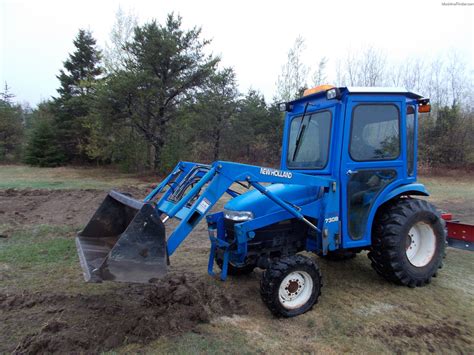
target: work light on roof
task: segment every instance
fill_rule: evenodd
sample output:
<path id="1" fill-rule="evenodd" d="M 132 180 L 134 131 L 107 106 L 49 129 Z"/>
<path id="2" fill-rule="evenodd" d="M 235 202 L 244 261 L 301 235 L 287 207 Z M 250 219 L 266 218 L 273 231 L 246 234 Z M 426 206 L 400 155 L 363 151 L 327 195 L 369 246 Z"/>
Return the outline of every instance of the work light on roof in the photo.
<path id="1" fill-rule="evenodd" d="M 322 92 L 335 88 L 333 85 L 329 85 L 325 84 L 326 85 L 321 85 L 314 87 L 310 89 L 306 89 L 304 92 L 303 96 L 306 96 L 314 94 L 320 92 Z"/>
<path id="2" fill-rule="evenodd" d="M 331 88 L 333 89 L 328 90 L 326 94 L 326 96 L 328 100 L 335 99 L 337 96 L 338 95 L 337 90 L 336 88 Z"/>

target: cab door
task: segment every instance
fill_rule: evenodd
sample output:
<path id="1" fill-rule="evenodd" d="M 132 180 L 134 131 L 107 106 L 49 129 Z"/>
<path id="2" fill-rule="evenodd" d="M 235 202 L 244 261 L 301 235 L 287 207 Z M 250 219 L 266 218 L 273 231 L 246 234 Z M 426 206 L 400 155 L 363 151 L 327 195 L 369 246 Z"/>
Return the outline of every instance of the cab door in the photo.
<path id="1" fill-rule="evenodd" d="M 369 225 L 373 219 L 377 205 L 377 198 L 388 188 L 397 183 L 397 179 L 401 176 L 403 171 L 405 150 L 401 132 L 402 128 L 402 114 L 405 109 L 405 103 L 401 98 L 380 95 L 367 97 L 361 96 L 350 96 L 347 101 L 344 123 L 343 143 L 340 174 L 342 186 L 341 203 L 343 222 L 343 230 L 342 247 L 347 248 L 367 246 L 371 244 L 371 229 Z"/>

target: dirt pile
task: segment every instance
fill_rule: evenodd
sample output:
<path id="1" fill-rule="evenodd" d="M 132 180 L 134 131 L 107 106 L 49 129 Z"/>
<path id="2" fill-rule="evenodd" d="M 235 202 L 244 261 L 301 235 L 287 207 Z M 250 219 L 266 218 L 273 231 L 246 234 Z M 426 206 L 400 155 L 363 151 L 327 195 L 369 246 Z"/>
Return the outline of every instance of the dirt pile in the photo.
<path id="1" fill-rule="evenodd" d="M 128 285 L 109 293 L 98 295 L 31 294 L 11 295 L 0 294 L 0 310 L 4 315 L 5 324 L 26 321 L 21 317 L 22 311 L 28 310 L 28 323 L 38 329 L 23 337 L 19 344 L 11 344 L 0 351 L 14 351 L 14 353 L 54 353 L 81 352 L 94 353 L 109 350 L 130 343 L 147 343 L 163 335 L 172 335 L 193 329 L 198 323 L 209 322 L 211 318 L 222 315 L 229 315 L 243 312 L 239 302 L 224 294 L 218 286 L 195 278 L 182 275 L 168 277 L 154 284 L 146 285 Z"/>
<path id="2" fill-rule="evenodd" d="M 39 224 L 62 225 L 76 226 L 86 224 L 107 194 L 106 191 L 88 189 L 82 190 L 27 190 L 8 189 L 6 190 L 0 190 L 0 224 L 7 223 L 15 225 L 30 225 Z M 134 196 L 139 198 L 143 197 L 146 191 L 139 191 L 132 187 L 119 189 L 119 190 L 130 193 Z"/>
<path id="3" fill-rule="evenodd" d="M 439 352 L 439 349 L 448 349 L 454 353 L 464 353 L 467 346 L 472 345 L 472 334 L 467 323 L 463 320 L 455 320 L 446 318 L 442 321 L 436 323 L 416 324 L 394 325 L 383 325 L 375 332 L 374 336 L 390 347 L 395 353 L 416 352 L 422 352 L 425 348 L 430 352 Z M 409 339 L 416 339 L 416 342 L 410 342 Z M 464 345 L 461 348 L 459 342 Z"/>

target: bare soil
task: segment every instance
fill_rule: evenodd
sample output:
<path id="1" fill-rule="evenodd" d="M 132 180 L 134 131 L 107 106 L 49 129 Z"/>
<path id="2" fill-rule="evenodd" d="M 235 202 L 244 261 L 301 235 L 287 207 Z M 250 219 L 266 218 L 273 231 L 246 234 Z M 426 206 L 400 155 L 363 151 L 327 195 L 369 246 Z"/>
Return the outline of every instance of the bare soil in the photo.
<path id="1" fill-rule="evenodd" d="M 21 225 L 35 225 L 40 224 L 77 226 L 83 225 L 88 221 L 101 202 L 107 195 L 106 191 L 89 189 L 79 190 L 34 190 L 9 189 L 5 190 L 0 190 L 0 224 Z M 144 192 L 131 187 L 126 187 L 119 190 L 130 193 L 135 196 L 140 197 Z"/>
<path id="2" fill-rule="evenodd" d="M 146 344 L 162 335 L 171 335 L 193 329 L 197 323 L 209 322 L 216 315 L 229 315 L 242 312 L 240 303 L 226 295 L 216 286 L 212 287 L 195 278 L 183 275 L 179 276 L 174 275 L 161 280 L 159 284 L 143 285 L 132 285 L 97 296 L 80 294 L 70 295 L 59 293 L 44 293 L 0 294 L 0 307 L 2 322 L 18 328 L 19 323 L 29 324 L 32 329 L 39 326 L 40 330 L 26 334 L 14 349 L 12 344 L 4 344 L 0 346 L 0 351 L 34 354 L 41 353 L 58 353 L 79 352 L 96 353 L 112 349 L 128 343 Z"/>
<path id="3" fill-rule="evenodd" d="M 409 352 L 422 352 L 426 349 L 430 352 L 434 353 L 439 351 L 439 347 L 454 353 L 463 353 L 465 349 L 472 345 L 472 334 L 467 323 L 461 320 L 444 319 L 443 321 L 424 325 L 415 325 L 411 324 L 382 326 L 379 330 L 373 333 L 372 336 L 377 337 L 389 347 L 398 353 Z M 403 339 L 412 339 L 417 341 L 408 343 Z"/>

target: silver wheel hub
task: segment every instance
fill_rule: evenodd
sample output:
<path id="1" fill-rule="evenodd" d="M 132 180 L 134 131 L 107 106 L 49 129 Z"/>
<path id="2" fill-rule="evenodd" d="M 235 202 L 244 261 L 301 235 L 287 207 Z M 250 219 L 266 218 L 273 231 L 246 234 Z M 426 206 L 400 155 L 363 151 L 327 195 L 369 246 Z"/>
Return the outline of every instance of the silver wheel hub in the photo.
<path id="1" fill-rule="evenodd" d="M 303 271 L 295 271 L 287 275 L 282 281 L 279 288 L 279 300 L 282 305 L 287 309 L 294 309 L 299 308 L 308 302 L 311 296 L 313 287 L 313 281 L 311 276 L 307 272 Z"/>
<path id="2" fill-rule="evenodd" d="M 436 236 L 431 226 L 424 222 L 418 222 L 409 230 L 406 245 L 406 254 L 408 259 L 411 264 L 417 267 L 423 267 L 430 263 L 435 254 L 436 248 Z"/>

